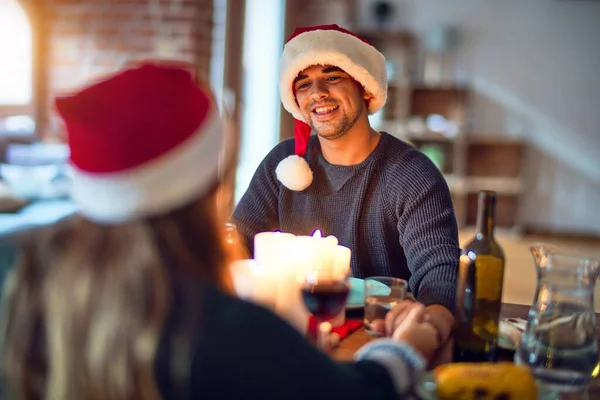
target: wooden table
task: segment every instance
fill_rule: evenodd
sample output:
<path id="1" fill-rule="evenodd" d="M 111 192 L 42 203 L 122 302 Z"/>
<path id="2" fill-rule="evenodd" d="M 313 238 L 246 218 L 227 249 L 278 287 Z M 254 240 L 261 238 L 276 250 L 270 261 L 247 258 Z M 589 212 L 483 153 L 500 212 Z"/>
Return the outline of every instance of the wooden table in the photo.
<path id="1" fill-rule="evenodd" d="M 341 361 L 347 361 L 352 360 L 354 354 L 360 347 L 373 339 L 373 337 L 369 336 L 363 328 L 361 328 L 342 340 L 339 346 L 333 353 L 334 358 Z M 503 303 L 501 311 L 501 318 L 508 317 L 518 317 L 526 319 L 528 314 L 529 306 L 514 304 L 509 304 Z M 600 379 L 596 378 L 589 386 L 589 400 L 600 400 Z M 362 319 L 361 311 L 347 312 L 347 319 Z M 598 337 L 600 342 L 600 316 L 597 314 L 596 323 Z M 500 355 L 502 359 L 510 358 L 514 355 L 514 351 L 509 354 Z M 570 397 L 563 397 L 566 400 Z"/>

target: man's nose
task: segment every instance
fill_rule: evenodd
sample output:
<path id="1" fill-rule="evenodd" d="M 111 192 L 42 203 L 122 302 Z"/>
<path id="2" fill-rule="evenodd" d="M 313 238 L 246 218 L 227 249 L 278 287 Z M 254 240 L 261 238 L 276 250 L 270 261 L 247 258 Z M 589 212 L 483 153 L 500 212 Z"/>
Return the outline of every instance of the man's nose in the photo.
<path id="1" fill-rule="evenodd" d="M 311 90 L 311 100 L 315 101 L 319 101 L 324 99 L 328 97 L 329 93 L 327 87 L 325 83 L 319 80 L 315 80 L 312 85 Z"/>

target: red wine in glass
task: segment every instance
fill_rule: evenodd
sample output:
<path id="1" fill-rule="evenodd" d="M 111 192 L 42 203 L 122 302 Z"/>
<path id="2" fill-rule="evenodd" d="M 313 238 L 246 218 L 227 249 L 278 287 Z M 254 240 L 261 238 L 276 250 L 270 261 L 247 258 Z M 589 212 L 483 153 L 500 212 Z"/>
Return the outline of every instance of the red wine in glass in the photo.
<path id="1" fill-rule="evenodd" d="M 327 321 L 335 317 L 345 306 L 349 292 L 349 287 L 347 282 L 338 280 L 321 280 L 313 283 L 305 282 L 301 289 L 303 301 L 308 311 L 321 321 Z"/>

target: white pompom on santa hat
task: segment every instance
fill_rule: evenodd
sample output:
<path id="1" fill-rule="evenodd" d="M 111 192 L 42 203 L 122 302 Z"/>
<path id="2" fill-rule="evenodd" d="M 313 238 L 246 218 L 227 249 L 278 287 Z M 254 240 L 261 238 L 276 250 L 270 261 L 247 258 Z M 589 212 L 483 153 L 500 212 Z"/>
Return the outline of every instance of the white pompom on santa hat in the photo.
<path id="1" fill-rule="evenodd" d="M 147 63 L 138 67 L 126 70 L 70 96 L 57 98 L 55 104 L 66 125 L 70 150 L 70 161 L 73 171 L 72 197 L 82 215 L 95 222 L 111 224 L 168 212 L 187 204 L 208 191 L 217 182 L 223 139 L 220 120 L 209 95 L 200 88 L 189 71 L 181 67 Z"/>
<path id="2" fill-rule="evenodd" d="M 304 157 L 306 153 L 311 132 L 311 128 L 305 120 L 296 100 L 294 89 L 294 81 L 300 72 L 313 65 L 331 65 L 342 69 L 362 85 L 366 91 L 374 95 L 368 105 L 368 113 L 373 114 L 382 108 L 387 98 L 387 76 L 384 57 L 377 49 L 355 34 L 336 25 L 323 25 L 296 29 L 286 42 L 280 62 L 279 75 L 279 87 L 281 100 L 285 109 L 292 114 L 295 119 L 294 135 L 295 143 L 295 153 L 281 161 L 276 168 L 276 176 L 283 185 L 292 190 L 302 191 L 312 184 L 313 174 Z"/>

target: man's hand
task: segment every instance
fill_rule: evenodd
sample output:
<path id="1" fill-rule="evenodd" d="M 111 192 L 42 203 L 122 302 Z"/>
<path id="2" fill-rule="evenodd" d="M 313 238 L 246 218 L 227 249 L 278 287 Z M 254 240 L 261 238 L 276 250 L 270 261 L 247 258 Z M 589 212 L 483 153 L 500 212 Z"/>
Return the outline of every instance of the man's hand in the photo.
<path id="1" fill-rule="evenodd" d="M 445 307 L 437 304 L 433 304 L 425 307 L 425 320 L 434 326 L 438 333 L 438 338 L 441 344 L 445 343 L 450 336 L 454 322 L 454 318 L 451 312 Z M 407 316 L 413 307 L 423 306 L 422 304 L 412 300 L 403 300 L 400 304 L 390 311 L 386 317 L 385 324 L 385 332 L 390 337 L 396 328 Z"/>
<path id="2" fill-rule="evenodd" d="M 408 343 L 430 363 L 440 346 L 439 337 L 437 330 L 428 320 L 427 312 L 424 306 L 419 303 L 412 303 L 411 306 L 404 309 L 402 319 L 399 319 L 397 313 L 394 312 L 396 309 L 390 311 L 386 316 L 386 325 L 394 326 L 391 334 L 392 338 L 398 341 Z"/>
<path id="3" fill-rule="evenodd" d="M 438 304 L 432 304 L 426 307 L 427 312 L 430 316 L 429 321 L 435 326 L 438 331 L 440 335 L 440 340 L 442 344 L 447 342 L 451 335 L 455 321 L 454 317 L 448 308 Z"/>

